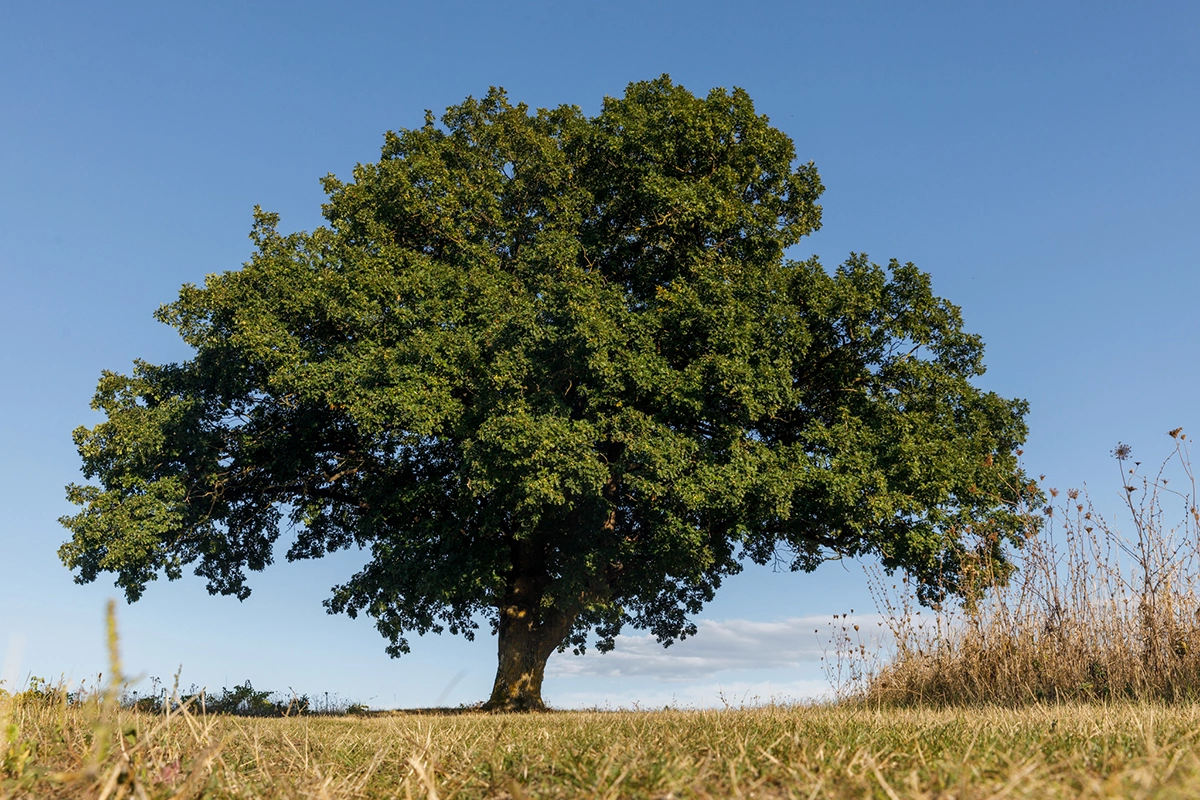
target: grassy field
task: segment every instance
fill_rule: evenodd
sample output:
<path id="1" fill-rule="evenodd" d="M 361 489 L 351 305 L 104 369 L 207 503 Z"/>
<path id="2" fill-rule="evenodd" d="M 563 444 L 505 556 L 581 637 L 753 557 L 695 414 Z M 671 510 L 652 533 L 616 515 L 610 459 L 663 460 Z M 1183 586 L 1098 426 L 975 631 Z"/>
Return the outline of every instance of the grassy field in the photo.
<path id="1" fill-rule="evenodd" d="M 288 798 L 513 798 L 556 797 L 662 798 L 711 797 L 803 798 L 1194 797 L 1200 795 L 1200 706 L 1140 704 L 1030 706 L 1023 709 L 875 709 L 845 705 L 711 711 L 565 712 L 530 715 L 451 714 L 255 719 L 173 713 L 170 717 L 113 708 L 106 727 L 102 705 L 10 704 L 0 797 Z"/>

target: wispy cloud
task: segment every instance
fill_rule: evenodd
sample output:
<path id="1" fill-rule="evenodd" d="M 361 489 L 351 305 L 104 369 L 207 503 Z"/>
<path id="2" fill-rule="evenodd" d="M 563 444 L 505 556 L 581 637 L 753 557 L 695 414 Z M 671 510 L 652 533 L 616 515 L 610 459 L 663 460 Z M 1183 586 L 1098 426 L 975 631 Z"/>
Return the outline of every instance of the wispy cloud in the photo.
<path id="1" fill-rule="evenodd" d="M 660 684 L 629 686 L 624 688 L 601 690 L 587 688 L 554 692 L 546 697 L 556 708 L 649 709 L 666 707 L 686 709 L 756 706 L 772 703 L 782 704 L 827 699 L 833 695 L 829 681 L 818 679 L 794 679 L 788 680 L 728 681 L 710 681 L 692 684 Z"/>
<path id="2" fill-rule="evenodd" d="M 797 617 L 774 622 L 742 620 L 699 620 L 697 636 L 664 648 L 649 634 L 625 635 L 618 637 L 614 651 L 602 655 L 592 650 L 580 657 L 564 654 L 552 657 L 547 667 L 548 676 L 561 678 L 578 677 L 611 678 L 645 677 L 665 681 L 694 681 L 732 670 L 769 670 L 795 668 L 819 661 L 823 655 L 833 652 L 834 633 L 841 625 L 826 615 Z M 861 626 L 863 640 L 875 635 L 878 615 L 861 615 L 850 622 Z"/>

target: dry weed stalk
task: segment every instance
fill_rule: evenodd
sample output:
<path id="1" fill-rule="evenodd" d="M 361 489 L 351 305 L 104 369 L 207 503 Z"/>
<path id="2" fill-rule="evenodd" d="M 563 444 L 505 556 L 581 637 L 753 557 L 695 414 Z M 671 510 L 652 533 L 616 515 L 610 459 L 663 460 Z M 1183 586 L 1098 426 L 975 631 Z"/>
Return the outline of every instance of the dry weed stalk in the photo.
<path id="1" fill-rule="evenodd" d="M 211 721 L 194 715 L 190 700 L 180 701 L 177 675 L 174 695 L 161 714 L 146 714 L 120 707 L 119 694 L 125 680 L 120 663 L 114 602 L 110 601 L 106 611 L 109 669 L 107 682 L 90 692 L 83 688 L 71 693 L 63 681 L 55 685 L 35 677 L 23 691 L 0 695 L 0 720 L 4 721 L 5 738 L 0 746 L 0 798 L 36 796 L 87 797 L 98 800 L 149 799 L 154 797 L 197 798 L 208 788 L 213 765 L 224 742 L 215 734 Z"/>
<path id="2" fill-rule="evenodd" d="M 1143 474 L 1127 445 L 1120 444 L 1112 451 L 1122 472 L 1121 494 L 1129 525 L 1125 533 L 1107 521 L 1086 491 L 1049 489 L 1052 504 L 1041 510 L 1040 526 L 1031 516 L 1027 542 L 1017 557 L 1018 571 L 1007 583 L 996 576 L 982 575 L 985 594 L 921 616 L 906 584 L 869 569 L 869 582 L 892 639 L 890 659 L 857 670 L 866 677 L 852 689 L 870 702 L 910 704 L 1017 704 L 1071 700 L 1175 700 L 1200 698 L 1200 517 L 1187 437 L 1176 428 L 1173 451 L 1152 474 Z"/>

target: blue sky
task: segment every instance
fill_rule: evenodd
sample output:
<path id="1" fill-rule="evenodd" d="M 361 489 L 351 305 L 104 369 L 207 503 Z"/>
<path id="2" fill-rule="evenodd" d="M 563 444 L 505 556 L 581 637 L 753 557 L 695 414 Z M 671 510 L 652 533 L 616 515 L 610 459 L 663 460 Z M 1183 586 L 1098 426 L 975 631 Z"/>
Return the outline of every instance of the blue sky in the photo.
<path id="1" fill-rule="evenodd" d="M 170 362 L 189 355 L 173 331 L 150 318 L 185 283 L 240 266 L 249 254 L 250 211 L 256 203 L 281 214 L 284 230 L 319 225 L 320 177 L 376 159 L 383 134 L 497 84 L 534 107 L 573 103 L 593 113 L 603 97 L 665 72 L 694 92 L 740 85 L 818 168 L 826 185 L 823 229 L 796 248 L 836 266 L 851 250 L 917 263 L 988 344 L 985 387 L 1032 403 L 1026 465 L 1060 487 L 1088 484 L 1103 504 L 1119 485 L 1110 449 L 1121 439 L 1150 461 L 1168 453 L 1170 427 L 1200 431 L 1196 298 L 1200 279 L 1200 7 L 1190 3 L 802 3 L 620 2 L 598 3 L 88 3 L 56 2 L 0 5 L 0 375 L 0 649 L 10 673 L 83 678 L 102 669 L 102 602 L 117 593 L 107 581 L 77 587 L 54 553 L 67 534 L 54 520 L 70 510 L 62 486 L 80 477 L 70 430 L 98 420 L 87 406 L 101 369 L 127 371 L 133 358 Z M 382 707 L 469 702 L 486 697 L 495 671 L 495 641 L 428 637 L 415 643 L 413 656 L 391 661 L 368 621 L 326 616 L 319 602 L 362 558 L 347 552 L 318 563 L 280 564 L 255 577 L 249 601 L 208 596 L 197 578 L 152 585 L 142 602 L 119 610 L 128 669 L 166 678 L 183 664 L 182 682 L 336 694 Z M 817 629 L 834 613 L 872 610 L 860 569 L 834 563 L 809 576 L 750 570 L 730 582 L 703 615 L 699 638 L 664 652 L 633 631 L 610 657 L 552 657 L 544 695 L 552 705 L 711 704 L 730 699 L 810 695 L 821 687 Z"/>

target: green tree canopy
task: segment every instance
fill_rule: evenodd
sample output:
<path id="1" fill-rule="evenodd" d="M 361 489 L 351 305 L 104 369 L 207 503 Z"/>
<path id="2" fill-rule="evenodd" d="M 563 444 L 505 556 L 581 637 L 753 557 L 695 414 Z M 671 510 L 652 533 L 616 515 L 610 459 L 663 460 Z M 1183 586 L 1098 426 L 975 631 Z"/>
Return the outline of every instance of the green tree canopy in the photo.
<path id="1" fill-rule="evenodd" d="M 191 286 L 156 313 L 196 351 L 191 361 L 159 366 L 137 361 L 130 376 L 104 372 L 93 405 L 107 420 L 74 433 L 90 484 L 67 487 L 80 512 L 61 521 L 74 535 L 59 553 L 81 583 L 111 572 L 131 602 L 160 574 L 175 580 L 190 566 L 213 592 L 248 597 L 247 572 L 265 568 L 286 531 L 289 561 L 356 547 L 370 554 L 361 570 L 331 591 L 329 611 L 371 615 L 394 657 L 409 651 L 409 635 L 445 631 L 470 637 L 483 619 L 498 633 L 500 662 L 490 707 L 537 708 L 545 661 L 557 648 L 610 647 L 624 625 L 650 630 L 664 645 L 695 632 L 693 616 L 745 559 L 810 571 L 826 558 L 870 553 L 915 577 L 927 602 L 961 590 L 964 559 L 1003 564 L 1019 526 L 1013 507 L 1030 488 L 1016 461 L 1027 405 L 977 389 L 970 381 L 983 373 L 981 340 L 963 331 L 958 308 L 932 294 L 929 277 L 910 264 L 876 265 L 856 254 L 830 274 L 815 260 L 787 261 L 784 250 L 819 227 L 822 184 L 812 163 L 798 165 L 792 140 L 756 112 L 746 92 L 716 89 L 700 99 L 665 77 L 632 85 L 592 118 L 571 106 L 533 112 L 496 89 L 387 137 L 378 163 L 357 166 L 351 182 L 325 178 L 327 226 L 308 232 L 280 234 L 275 215 L 256 210 L 250 262 Z"/>

